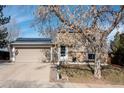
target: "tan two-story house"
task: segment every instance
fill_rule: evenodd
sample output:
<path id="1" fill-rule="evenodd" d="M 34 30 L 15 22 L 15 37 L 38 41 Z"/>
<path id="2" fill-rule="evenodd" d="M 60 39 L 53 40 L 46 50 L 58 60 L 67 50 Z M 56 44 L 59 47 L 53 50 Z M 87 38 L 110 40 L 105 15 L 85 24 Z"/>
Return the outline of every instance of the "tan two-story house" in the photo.
<path id="1" fill-rule="evenodd" d="M 92 64 L 95 60 L 95 53 L 87 43 L 88 43 L 82 35 L 81 32 L 69 32 L 64 31 L 60 32 L 57 32 L 53 39 L 49 38 L 19 38 L 15 41 L 10 44 L 10 60 L 14 62 L 49 62 L 56 62 L 73 63 L 83 63 L 92 62 Z M 107 54 L 103 54 L 103 58 L 105 55 L 105 59 L 106 58 L 104 62 L 106 63 L 107 61 Z"/>

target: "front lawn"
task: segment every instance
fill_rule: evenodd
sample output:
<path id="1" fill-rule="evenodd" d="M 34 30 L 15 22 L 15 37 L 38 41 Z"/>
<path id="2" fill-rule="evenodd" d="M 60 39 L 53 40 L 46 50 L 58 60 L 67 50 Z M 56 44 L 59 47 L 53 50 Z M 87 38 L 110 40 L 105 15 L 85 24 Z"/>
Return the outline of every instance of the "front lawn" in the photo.
<path id="1" fill-rule="evenodd" d="M 95 79 L 93 75 L 93 71 L 94 73 L 93 68 L 94 68 L 93 66 L 85 65 L 63 65 L 60 70 L 62 76 L 67 76 L 69 81 L 71 82 L 82 83 L 103 83 L 118 84 L 124 84 L 124 68 L 115 67 L 110 65 L 106 66 L 102 66 L 102 79 L 100 80 Z"/>
<path id="2" fill-rule="evenodd" d="M 107 66 L 109 67 L 104 67 L 102 70 L 102 75 L 104 80 L 112 84 L 124 84 L 124 68 L 117 67 L 113 66 Z"/>

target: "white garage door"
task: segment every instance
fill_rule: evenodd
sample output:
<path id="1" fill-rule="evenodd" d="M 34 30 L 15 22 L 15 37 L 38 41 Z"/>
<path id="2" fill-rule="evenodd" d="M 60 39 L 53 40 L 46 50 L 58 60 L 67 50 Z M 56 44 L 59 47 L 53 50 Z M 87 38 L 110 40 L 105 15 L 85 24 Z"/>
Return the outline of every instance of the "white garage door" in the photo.
<path id="1" fill-rule="evenodd" d="M 41 61 L 45 60 L 45 56 L 42 51 L 42 49 L 17 49 L 16 60 L 16 62 L 43 62 Z"/>

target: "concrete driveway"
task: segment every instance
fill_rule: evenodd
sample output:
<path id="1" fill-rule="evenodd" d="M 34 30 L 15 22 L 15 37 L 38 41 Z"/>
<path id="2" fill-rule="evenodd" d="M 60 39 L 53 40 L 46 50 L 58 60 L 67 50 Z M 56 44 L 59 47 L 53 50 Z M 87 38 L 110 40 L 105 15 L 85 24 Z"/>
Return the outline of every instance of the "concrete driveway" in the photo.
<path id="1" fill-rule="evenodd" d="M 96 87 L 106 87 L 104 88 L 113 87 L 124 87 L 123 85 L 109 85 L 93 84 L 82 84 L 76 83 L 62 82 L 64 83 L 60 82 L 49 82 L 50 73 L 50 69 L 51 65 L 50 63 L 3 63 L 1 64 L 0 65 L 0 87 L 3 88 L 74 88 L 89 87 L 89 88 Z"/>
<path id="2" fill-rule="evenodd" d="M 3 63 L 1 64 L 0 65 L 0 87 L 11 87 L 11 84 L 13 87 L 13 83 L 14 84 L 18 85 L 14 87 L 26 87 L 25 85 L 32 83 L 47 83 L 49 82 L 50 72 L 50 63 Z M 21 85 L 21 86 L 19 85 L 20 83 Z"/>

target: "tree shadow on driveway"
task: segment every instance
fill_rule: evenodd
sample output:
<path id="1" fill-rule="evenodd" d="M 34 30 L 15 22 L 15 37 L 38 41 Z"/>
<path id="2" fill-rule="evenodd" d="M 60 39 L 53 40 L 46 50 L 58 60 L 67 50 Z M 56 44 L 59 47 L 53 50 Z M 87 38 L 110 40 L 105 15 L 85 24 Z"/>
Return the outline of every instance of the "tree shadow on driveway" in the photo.
<path id="1" fill-rule="evenodd" d="M 47 65 L 42 65 L 35 68 L 36 70 L 40 70 L 45 68 L 48 67 L 48 63 Z"/>

